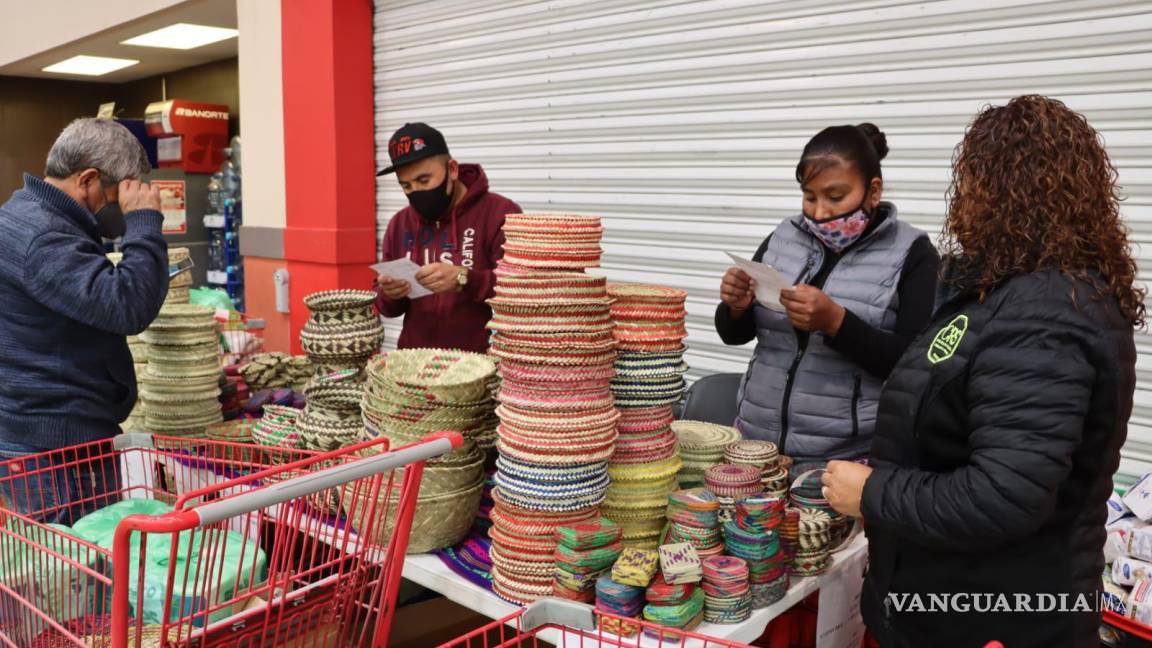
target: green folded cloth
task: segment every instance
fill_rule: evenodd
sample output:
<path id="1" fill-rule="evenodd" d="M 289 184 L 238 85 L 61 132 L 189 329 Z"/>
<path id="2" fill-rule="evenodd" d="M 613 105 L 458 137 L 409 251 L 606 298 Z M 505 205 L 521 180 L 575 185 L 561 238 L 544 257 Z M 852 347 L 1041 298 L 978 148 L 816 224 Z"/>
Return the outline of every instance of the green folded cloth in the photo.
<path id="1" fill-rule="evenodd" d="M 580 551 L 613 545 L 622 539 L 622 530 L 620 526 L 605 517 L 596 521 L 560 527 L 556 528 L 555 535 L 558 544 L 575 551 Z"/>
<path id="2" fill-rule="evenodd" d="M 564 545 L 558 545 L 554 556 L 558 567 L 575 574 L 601 572 L 612 566 L 620 555 L 623 548 L 621 544 L 618 542 L 607 547 L 585 550 L 581 551 L 572 549 Z"/>
<path id="3" fill-rule="evenodd" d="M 697 617 L 702 614 L 705 601 L 704 592 L 697 587 L 688 600 L 678 605 L 658 605 L 650 604 L 645 607 L 643 612 L 645 620 L 668 627 L 681 628 L 685 627 Z"/>

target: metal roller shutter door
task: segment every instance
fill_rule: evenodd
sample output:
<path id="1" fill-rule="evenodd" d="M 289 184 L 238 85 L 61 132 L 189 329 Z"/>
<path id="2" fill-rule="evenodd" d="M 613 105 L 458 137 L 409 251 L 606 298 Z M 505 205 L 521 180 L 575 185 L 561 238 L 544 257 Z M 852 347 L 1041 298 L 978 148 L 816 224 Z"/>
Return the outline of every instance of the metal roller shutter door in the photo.
<path id="1" fill-rule="evenodd" d="M 712 315 L 727 251 L 750 254 L 778 221 L 800 208 L 792 170 L 806 138 L 828 124 L 874 121 L 887 133 L 892 151 L 885 163 L 886 196 L 897 203 L 904 219 L 935 234 L 940 231 L 952 151 L 970 118 L 984 105 L 1028 92 L 1056 96 L 1086 115 L 1105 136 L 1127 197 L 1123 210 L 1138 243 L 1152 238 L 1152 5 L 1142 1 L 953 0 L 937 2 L 833 2 L 558 0 L 545 2 L 377 1 L 375 31 L 377 158 L 386 164 L 386 137 L 404 121 L 426 121 L 443 130 L 457 158 L 484 164 L 495 190 L 516 200 L 527 210 L 599 214 L 606 220 L 604 271 L 614 280 L 664 283 L 689 290 L 690 361 L 694 376 L 744 370 L 751 349 L 724 347 L 712 328 Z M 1152 336 L 1140 334 L 1139 388 L 1122 470 L 1130 475 L 1152 467 Z M 387 179 L 378 186 L 379 232 L 405 199 Z M 1152 267 L 1152 247 L 1140 252 L 1145 276 Z M 399 324 L 390 322 L 389 341 L 394 343 Z"/>

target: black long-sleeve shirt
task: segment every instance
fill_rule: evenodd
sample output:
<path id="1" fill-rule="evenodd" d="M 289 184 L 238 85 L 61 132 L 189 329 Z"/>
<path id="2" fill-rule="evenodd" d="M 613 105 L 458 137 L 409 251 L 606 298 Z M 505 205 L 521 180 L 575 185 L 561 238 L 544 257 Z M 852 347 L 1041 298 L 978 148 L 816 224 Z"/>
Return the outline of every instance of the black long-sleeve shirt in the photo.
<path id="1" fill-rule="evenodd" d="M 900 306 L 894 331 L 890 333 L 869 325 L 847 308 L 839 332 L 834 336 L 827 336 L 826 343 L 872 374 L 882 379 L 886 378 L 907 347 L 929 321 L 933 312 L 935 289 L 939 268 L 939 255 L 928 238 L 920 238 L 911 246 L 902 269 L 897 288 Z M 724 343 L 730 345 L 742 345 L 756 339 L 756 324 L 753 309 L 749 308 L 740 318 L 734 318 L 728 306 L 722 302 L 717 308 L 715 318 L 716 330 Z M 838 254 L 827 250 L 822 265 L 809 284 L 821 290 L 828 277 L 850 247 Z M 753 257 L 754 261 L 761 262 L 771 239 L 770 234 L 760 246 Z M 809 333 L 797 330 L 798 342 L 802 348 L 807 346 Z M 870 225 L 870 231 L 884 221 L 880 218 Z"/>

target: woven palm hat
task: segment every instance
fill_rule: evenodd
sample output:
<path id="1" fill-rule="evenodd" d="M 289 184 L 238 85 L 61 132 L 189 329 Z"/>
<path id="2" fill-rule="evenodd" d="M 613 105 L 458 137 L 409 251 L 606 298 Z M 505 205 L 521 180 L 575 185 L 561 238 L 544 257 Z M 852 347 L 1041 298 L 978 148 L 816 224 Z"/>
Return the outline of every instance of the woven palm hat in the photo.
<path id="1" fill-rule="evenodd" d="M 725 448 L 725 459 L 728 463 L 753 465 L 759 467 L 763 471 L 770 470 L 775 473 L 776 464 L 779 454 L 777 446 L 773 443 L 766 441 L 749 439 L 735 442 Z"/>
<path id="2" fill-rule="evenodd" d="M 217 323 L 215 319 L 215 311 L 207 307 L 185 304 L 172 304 L 163 306 L 149 329 L 168 330 L 187 330 L 210 329 L 215 330 Z"/>
<path id="3" fill-rule="evenodd" d="M 664 405 L 647 408 L 631 408 L 621 411 L 621 416 L 619 424 L 622 433 L 641 432 L 648 432 L 670 426 L 675 420 L 673 407 Z"/>
<path id="4" fill-rule="evenodd" d="M 177 402 L 181 400 L 201 400 L 218 397 L 220 393 L 218 374 L 207 376 L 189 376 L 171 377 L 159 376 L 153 373 L 154 368 L 150 363 L 142 375 L 138 376 L 138 381 L 142 387 L 142 391 L 148 393 L 153 400 L 166 400 L 172 402 Z M 172 397 L 162 398 L 163 393 Z"/>
<path id="5" fill-rule="evenodd" d="M 509 214 L 505 216 L 505 227 L 515 231 L 519 228 L 533 228 L 552 231 L 574 231 L 596 229 L 601 229 L 601 220 L 600 216 L 571 214 L 532 212 Z"/>
<path id="6" fill-rule="evenodd" d="M 678 455 L 660 461 L 643 464 L 609 464 L 608 469 L 614 483 L 629 482 L 655 482 L 663 480 L 673 481 L 681 467 L 681 460 Z M 666 505 L 667 491 L 661 501 Z"/>
<path id="7" fill-rule="evenodd" d="M 508 244 L 517 245 L 528 243 L 542 243 L 580 245 L 597 245 L 602 237 L 603 228 L 598 217 L 587 217 L 574 215 L 528 214 L 507 217 L 503 229 Z"/>
<path id="8" fill-rule="evenodd" d="M 723 460 L 725 450 L 728 445 L 741 440 L 741 435 L 734 427 L 718 425 L 700 421 L 680 420 L 672 423 L 673 430 L 678 436 L 682 455 L 688 458 L 710 459 L 714 457 L 719 460 Z"/>
<path id="9" fill-rule="evenodd" d="M 561 487 L 547 487 L 518 481 L 497 472 L 497 488 L 505 501 L 516 505 L 546 510 L 561 511 L 580 510 L 599 505 L 604 500 L 608 487 L 609 481 L 606 474 L 598 481 L 589 481 L 585 483 L 565 485 Z"/>
<path id="10" fill-rule="evenodd" d="M 503 260 L 512 265 L 527 268 L 551 270 L 575 270 L 599 267 L 602 254 L 601 248 L 597 245 L 578 248 L 561 242 L 554 247 L 544 244 L 527 245 L 506 243 Z"/>
<path id="11" fill-rule="evenodd" d="M 147 349 L 147 359 L 156 361 L 176 364 L 181 363 L 193 363 L 207 361 L 219 363 L 219 345 L 215 342 L 186 346 L 150 345 L 142 342 L 138 342 L 134 344 L 130 344 L 130 348 L 141 346 Z"/>
<path id="12" fill-rule="evenodd" d="M 607 386 L 600 386 L 589 389 L 560 392 L 552 390 L 537 390 L 528 385 L 523 385 L 507 380 L 502 386 L 498 395 L 498 400 L 503 403 L 527 410 L 564 411 L 581 411 L 611 407 L 615 402 L 612 391 Z"/>
<path id="13" fill-rule="evenodd" d="M 610 406 L 576 413 L 562 412 L 551 412 L 527 410 L 502 403 L 496 409 L 496 413 L 504 424 L 513 425 L 519 430 L 550 431 L 554 432 L 596 430 L 610 427 L 614 429 L 621 416 L 617 409 Z"/>
<path id="14" fill-rule="evenodd" d="M 498 332 L 508 331 L 529 333 L 536 332 L 584 332 L 611 331 L 614 325 L 609 311 L 605 308 L 601 309 L 595 310 L 556 310 L 548 312 L 524 313 L 503 311 L 493 307 L 493 317 L 488 324 L 488 328 Z"/>
<path id="15" fill-rule="evenodd" d="M 530 346 L 511 344 L 504 340 L 493 339 L 489 354 L 502 360 L 506 359 L 551 366 L 600 366 L 611 365 L 615 360 L 614 343 L 602 344 L 599 349 L 547 348 L 542 345 Z"/>
<path id="16" fill-rule="evenodd" d="M 611 462 L 615 464 L 630 464 L 649 463 L 667 460 L 674 456 L 678 456 L 677 449 L 677 438 L 669 427 L 663 430 L 654 432 L 637 434 L 621 434 L 617 437 L 615 449 Z"/>
<path id="17" fill-rule="evenodd" d="M 682 290 L 663 286 L 634 283 L 618 283 L 614 282 L 607 285 L 608 292 L 618 303 L 625 304 L 684 305 L 687 297 L 687 292 Z"/>
<path id="18" fill-rule="evenodd" d="M 517 605 L 527 605 L 552 595 L 552 579 L 550 574 L 546 581 L 537 579 L 525 580 L 507 573 L 499 568 L 494 562 L 492 570 L 493 583 L 493 592 L 500 598 Z"/>
<path id="19" fill-rule="evenodd" d="M 503 303 L 512 304 L 522 303 L 531 304 L 603 303 L 607 298 L 604 278 L 577 272 L 552 272 L 504 277 L 498 278 L 494 291 L 495 297 Z"/>
<path id="20" fill-rule="evenodd" d="M 512 432 L 502 424 L 498 430 L 497 448 L 502 455 L 507 455 L 526 462 L 554 465 L 562 465 L 576 463 L 589 463 L 608 460 L 612 455 L 617 432 L 613 429 L 598 435 L 585 435 L 574 438 L 553 438 L 530 437 Z"/>
<path id="21" fill-rule="evenodd" d="M 494 503 L 491 518 L 494 526 L 508 533 L 525 536 L 542 536 L 551 542 L 550 553 L 555 547 L 554 531 L 557 526 L 566 526 L 592 520 L 598 518 L 598 509 L 594 507 L 573 511 L 546 511 L 517 506 L 504 500 L 498 490 L 494 489 L 492 494 Z"/>
<path id="22" fill-rule="evenodd" d="M 567 382 L 578 384 L 583 383 L 596 382 L 607 386 L 616 372 L 612 365 L 568 366 L 561 368 L 550 366 L 504 359 L 500 361 L 499 373 L 501 378 L 505 380 L 513 380 L 523 383 L 536 383 L 553 384 Z"/>

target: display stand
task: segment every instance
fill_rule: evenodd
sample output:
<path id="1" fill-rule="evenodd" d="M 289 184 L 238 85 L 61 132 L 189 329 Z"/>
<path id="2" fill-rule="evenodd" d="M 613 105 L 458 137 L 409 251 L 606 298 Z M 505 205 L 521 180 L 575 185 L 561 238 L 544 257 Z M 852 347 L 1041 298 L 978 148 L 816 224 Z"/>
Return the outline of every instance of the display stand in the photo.
<path id="1" fill-rule="evenodd" d="M 805 578 L 794 581 L 784 599 L 767 608 L 755 610 L 747 621 L 737 624 L 719 624 L 703 623 L 694 632 L 715 638 L 748 643 L 760 637 L 771 621 L 819 590 L 823 583 L 835 577 L 839 569 L 867 551 L 867 542 L 861 533 L 843 549 L 833 555 L 833 562 L 827 573 L 819 577 Z M 424 554 L 406 556 L 402 577 L 441 594 L 456 603 L 489 618 L 501 619 L 515 612 L 519 607 L 501 599 L 491 592 L 467 581 L 453 573 L 437 556 Z M 580 637 L 566 636 L 562 638 L 542 636 L 544 640 L 556 645 L 579 646 Z M 649 645 L 642 642 L 636 645 Z"/>

